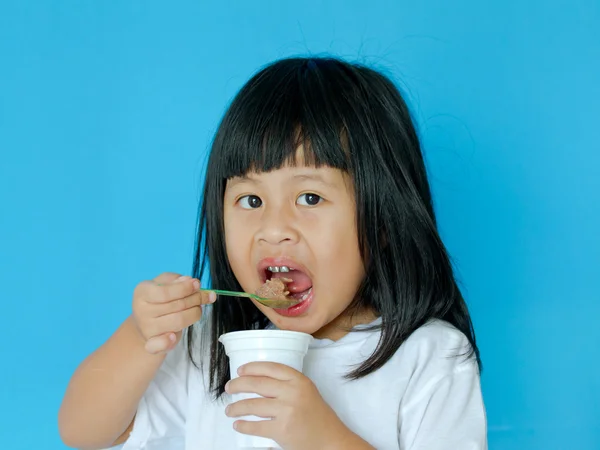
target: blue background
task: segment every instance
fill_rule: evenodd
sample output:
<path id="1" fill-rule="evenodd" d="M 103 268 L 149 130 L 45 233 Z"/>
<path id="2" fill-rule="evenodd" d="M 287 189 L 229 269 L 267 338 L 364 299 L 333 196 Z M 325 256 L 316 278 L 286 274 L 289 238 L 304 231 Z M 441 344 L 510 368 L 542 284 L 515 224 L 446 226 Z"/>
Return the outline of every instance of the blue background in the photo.
<path id="1" fill-rule="evenodd" d="M 164 271 L 190 272 L 197 204 L 207 149 L 227 102 L 256 69 L 275 58 L 298 54 L 329 53 L 374 64 L 394 75 L 406 93 L 422 133 L 443 236 L 454 258 L 472 311 L 485 365 L 483 380 L 491 449 L 600 449 L 600 296 L 597 284 L 600 277 L 600 8 L 599 0 L 482 2 L 478 0 L 376 1 L 182 1 L 5 1 L 0 1 L 0 294 L 2 317 L 0 388 L 0 447 L 8 449 L 62 449 L 57 430 L 57 412 L 67 381 L 80 361 L 107 338 L 130 311 L 131 292 L 138 282 Z"/>

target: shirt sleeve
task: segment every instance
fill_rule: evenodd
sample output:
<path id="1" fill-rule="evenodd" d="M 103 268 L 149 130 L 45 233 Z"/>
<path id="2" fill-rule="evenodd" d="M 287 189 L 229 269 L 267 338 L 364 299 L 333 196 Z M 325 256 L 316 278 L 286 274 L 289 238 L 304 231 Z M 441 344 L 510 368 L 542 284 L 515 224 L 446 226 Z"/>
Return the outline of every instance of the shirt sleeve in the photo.
<path id="1" fill-rule="evenodd" d="M 449 343 L 462 345 L 451 347 L 464 349 L 468 343 L 463 334 L 456 331 L 435 340 L 435 344 L 426 346 L 430 351 L 423 368 L 416 378 L 407 402 L 400 405 L 398 438 L 400 450 L 487 450 L 487 420 L 481 390 L 479 369 L 474 359 L 463 356 L 449 356 L 446 351 L 441 351 L 449 348 Z"/>
<path id="2" fill-rule="evenodd" d="M 188 404 L 188 395 L 187 382 L 190 363 L 187 352 L 185 335 L 173 350 L 169 352 L 139 403 L 132 431 L 121 450 L 136 450 L 185 449 L 185 427 Z"/>

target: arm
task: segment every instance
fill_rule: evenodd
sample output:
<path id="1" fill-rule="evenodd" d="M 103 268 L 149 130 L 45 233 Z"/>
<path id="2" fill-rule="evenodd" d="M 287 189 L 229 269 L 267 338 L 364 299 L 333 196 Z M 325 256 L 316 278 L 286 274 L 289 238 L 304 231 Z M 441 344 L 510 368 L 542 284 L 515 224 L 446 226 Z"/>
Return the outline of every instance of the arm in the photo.
<path id="1" fill-rule="evenodd" d="M 145 349 L 145 341 L 136 329 L 133 319 L 129 317 L 118 329 L 110 339 L 84 361 L 77 369 L 68 386 L 59 414 L 59 426 L 61 437 L 67 446 L 89 449 L 105 447 L 123 442 L 130 431 L 139 401 L 165 358 L 165 354 L 150 355 Z"/>
<path id="2" fill-rule="evenodd" d="M 135 289 L 132 308 L 133 313 L 106 343 L 84 361 L 75 373 L 69 385 L 59 413 L 59 428 L 62 439 L 69 446 L 87 449 L 100 448 L 124 442 L 133 428 L 133 420 L 142 397 L 150 388 L 156 376 L 158 384 L 168 384 L 172 391 L 186 391 L 179 388 L 186 384 L 180 372 L 185 372 L 183 365 L 186 360 L 179 344 L 183 331 L 200 319 L 202 304 L 214 301 L 214 297 L 198 292 L 199 282 L 191 277 L 180 277 L 176 274 L 164 273 L 153 280 L 140 283 Z M 174 367 L 173 371 L 167 368 L 166 378 L 158 374 L 165 365 Z M 185 395 L 178 397 L 181 403 L 185 403 Z M 178 427 L 182 420 L 169 426 Z M 156 408 L 164 408 L 165 404 L 158 404 Z"/>

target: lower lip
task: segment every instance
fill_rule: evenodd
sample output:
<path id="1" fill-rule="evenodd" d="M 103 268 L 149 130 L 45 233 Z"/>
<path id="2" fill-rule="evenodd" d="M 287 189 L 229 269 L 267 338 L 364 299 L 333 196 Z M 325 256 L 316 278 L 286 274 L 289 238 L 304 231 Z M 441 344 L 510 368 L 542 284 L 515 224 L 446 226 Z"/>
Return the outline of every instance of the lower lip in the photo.
<path id="1" fill-rule="evenodd" d="M 314 288 L 305 300 L 295 305 L 285 309 L 274 309 L 274 311 L 283 316 L 292 317 L 298 316 L 306 312 L 312 303 L 314 295 Z"/>

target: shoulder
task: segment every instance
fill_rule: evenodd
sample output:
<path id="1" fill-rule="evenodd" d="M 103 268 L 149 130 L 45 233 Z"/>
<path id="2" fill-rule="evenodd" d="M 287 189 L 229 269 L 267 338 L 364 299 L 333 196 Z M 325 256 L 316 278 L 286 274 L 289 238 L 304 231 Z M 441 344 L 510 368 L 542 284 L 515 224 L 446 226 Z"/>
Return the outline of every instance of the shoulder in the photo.
<path id="1" fill-rule="evenodd" d="M 463 333 L 449 323 L 439 320 L 432 320 L 415 330 L 400 347 L 390 361 L 403 373 L 405 379 L 410 378 L 411 382 L 421 381 L 434 383 L 447 376 L 465 371 L 469 371 L 478 374 L 478 365 L 475 358 L 472 354 L 471 344 Z"/>
<path id="2" fill-rule="evenodd" d="M 441 383 L 450 380 L 465 382 L 470 385 L 479 383 L 479 368 L 476 360 L 472 353 L 472 349 L 470 343 L 465 335 L 449 323 L 439 320 L 433 320 L 414 331 L 398 350 L 392 359 L 401 373 L 406 390 L 406 401 L 410 398 L 414 399 L 433 389 Z"/>
<path id="3" fill-rule="evenodd" d="M 423 359 L 432 358 L 436 359 L 468 354 L 471 350 L 471 346 L 466 336 L 460 331 L 452 325 L 444 321 L 435 319 L 430 321 L 413 332 L 405 342 L 401 348 L 407 353 L 411 353 Z"/>
<path id="4" fill-rule="evenodd" d="M 417 329 L 402 343 L 381 368 L 377 372 L 380 376 L 389 377 L 401 385 L 412 385 L 438 381 L 446 376 L 464 371 L 469 371 L 479 377 L 479 369 L 476 359 L 473 355 L 471 344 L 465 335 L 450 323 L 435 319 L 428 322 Z M 383 349 L 391 343 L 385 341 L 385 334 L 380 331 L 367 331 L 361 339 L 358 354 L 362 359 L 373 355 L 379 345 Z"/>

